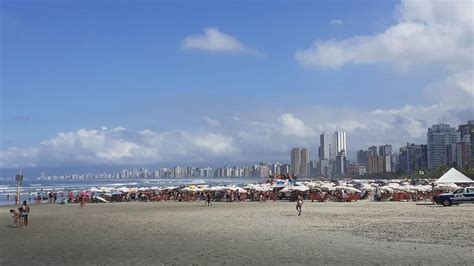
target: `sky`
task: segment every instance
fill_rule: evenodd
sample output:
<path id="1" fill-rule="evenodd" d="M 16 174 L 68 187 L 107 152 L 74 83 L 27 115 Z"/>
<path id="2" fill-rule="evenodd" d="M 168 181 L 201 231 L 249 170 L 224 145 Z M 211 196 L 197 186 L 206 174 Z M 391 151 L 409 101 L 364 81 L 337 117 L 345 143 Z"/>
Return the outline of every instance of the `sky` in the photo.
<path id="1" fill-rule="evenodd" d="M 291 147 L 308 147 L 311 159 L 316 159 L 320 132 L 347 131 L 349 156 L 372 145 L 392 144 L 396 148 L 408 142 L 426 143 L 426 129 L 437 122 L 456 126 L 474 118 L 474 1 L 368 1 L 78 1 L 5 1 L 0 3 L 1 30 L 0 101 L 0 168 L 112 165 L 186 164 L 200 166 L 217 163 L 245 163 L 263 160 L 288 161 Z"/>

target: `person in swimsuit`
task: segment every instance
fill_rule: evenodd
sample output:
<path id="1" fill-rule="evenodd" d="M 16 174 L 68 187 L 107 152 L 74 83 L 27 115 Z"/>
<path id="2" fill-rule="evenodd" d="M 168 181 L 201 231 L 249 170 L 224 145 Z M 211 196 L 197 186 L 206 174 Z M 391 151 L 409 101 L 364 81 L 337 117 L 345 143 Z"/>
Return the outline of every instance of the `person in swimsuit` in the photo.
<path id="1" fill-rule="evenodd" d="M 298 216 L 300 216 L 302 211 L 303 200 L 303 196 L 302 198 L 301 194 L 298 194 L 297 201 L 296 209 L 298 212 Z"/>
<path id="2" fill-rule="evenodd" d="M 20 216 L 19 212 L 13 209 L 10 209 L 10 213 L 12 214 L 13 222 L 13 226 L 18 227 L 19 227 L 19 224 Z"/>
<path id="3" fill-rule="evenodd" d="M 22 207 L 20 208 L 21 210 L 20 214 L 21 218 L 22 221 L 20 222 L 22 227 L 24 226 L 27 227 L 28 225 L 28 217 L 30 210 L 29 204 L 28 206 L 26 199 L 23 203 Z"/>

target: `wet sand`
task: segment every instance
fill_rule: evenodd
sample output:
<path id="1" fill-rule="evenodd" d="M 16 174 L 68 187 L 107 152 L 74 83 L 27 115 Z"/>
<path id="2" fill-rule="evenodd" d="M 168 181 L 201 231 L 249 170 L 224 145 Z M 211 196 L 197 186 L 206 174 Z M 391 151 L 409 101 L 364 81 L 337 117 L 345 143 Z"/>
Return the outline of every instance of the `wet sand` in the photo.
<path id="1" fill-rule="evenodd" d="M 108 204 L 90 204 L 81 209 L 77 204 L 61 205 L 40 205 L 31 207 L 30 227 L 23 229 L 12 228 L 7 206 L 0 207 L 0 265 L 39 264 L 136 264 L 140 263 L 153 264 L 259 264 L 347 264 L 472 264 L 474 260 L 474 203 L 451 207 L 420 205 L 410 202 L 386 202 L 380 203 L 364 201 L 353 203 L 313 203 L 306 201 L 303 206 L 303 215 L 298 217 L 294 203 L 281 202 L 253 203 L 215 203 L 210 207 L 205 207 L 203 202 L 188 203 L 184 202 L 132 203 Z"/>

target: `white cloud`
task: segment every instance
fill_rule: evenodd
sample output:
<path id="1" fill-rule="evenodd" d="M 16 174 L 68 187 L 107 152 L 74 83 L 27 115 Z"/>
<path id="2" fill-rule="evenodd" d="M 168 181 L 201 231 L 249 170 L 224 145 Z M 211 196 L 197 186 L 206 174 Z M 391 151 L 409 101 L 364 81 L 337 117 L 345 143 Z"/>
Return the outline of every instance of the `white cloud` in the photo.
<path id="1" fill-rule="evenodd" d="M 368 111 L 353 110 L 351 114 L 339 112 L 339 117 L 334 118 L 335 122 L 341 119 L 351 121 L 359 145 L 370 142 L 387 141 L 395 144 L 410 141 L 426 143 L 426 130 L 433 124 L 441 122 L 457 125 L 471 119 L 474 113 L 474 15 L 474 1 L 414 0 L 402 0 L 397 11 L 398 22 L 382 32 L 369 35 L 355 36 L 340 40 L 317 40 L 310 48 L 295 52 L 295 59 L 304 66 L 337 69 L 349 64 L 389 64 L 397 70 L 409 70 L 413 73 L 427 66 L 441 71 L 424 89 L 424 93 L 429 103 L 425 106 L 417 106 L 407 105 L 399 108 Z M 331 128 L 331 123 L 318 123 L 323 128 Z M 326 115 L 327 111 L 323 110 L 319 115 Z"/>
<path id="2" fill-rule="evenodd" d="M 413 65 L 430 63 L 447 64 L 447 68 L 464 68 L 468 66 L 472 67 L 474 46 L 473 37 L 474 30 L 473 25 L 474 1 L 434 1 L 409 0 L 401 2 L 398 17 L 398 23 L 382 32 L 373 35 L 361 36 L 356 36 L 342 40 L 317 40 L 313 46 L 307 49 L 295 52 L 296 60 L 305 66 L 338 68 L 348 64 L 363 64 L 386 63 L 405 68 Z"/>
<path id="3" fill-rule="evenodd" d="M 340 20 L 338 19 L 334 19 L 330 21 L 330 24 L 335 25 L 340 25 L 344 23 Z"/>
<path id="4" fill-rule="evenodd" d="M 256 49 L 246 46 L 233 36 L 225 33 L 216 28 L 205 28 L 203 34 L 199 35 L 195 35 L 189 36 L 184 39 L 182 43 L 182 47 L 186 49 L 194 49 L 206 51 L 211 52 L 243 52 L 255 54 L 261 54 Z"/>
<path id="5" fill-rule="evenodd" d="M 422 106 L 405 105 L 399 108 L 365 110 L 358 108 L 347 108 L 323 106 L 281 108 L 282 114 L 277 115 L 266 108 L 239 113 L 241 120 L 222 119 L 221 126 L 217 128 L 211 125 L 191 131 L 183 130 L 157 131 L 146 129 L 134 132 L 111 129 L 82 129 L 72 132 L 60 133 L 32 147 L 13 147 L 0 151 L 0 169 L 20 166 L 44 166 L 93 164 L 130 165 L 160 163 L 192 162 L 249 161 L 258 161 L 262 159 L 288 161 L 290 149 L 294 147 L 309 147 L 311 159 L 316 159 L 317 146 L 319 145 L 318 134 L 324 131 L 329 133 L 339 130 L 347 131 L 349 153 L 372 145 L 393 144 L 395 149 L 406 142 L 425 143 L 427 128 L 436 123 L 444 122 L 456 126 L 472 118 L 472 107 L 460 115 L 458 106 L 440 105 Z"/>
<path id="6" fill-rule="evenodd" d="M 233 153 L 234 153 L 236 149 L 234 148 L 232 143 L 233 141 L 231 137 L 227 137 L 223 135 L 219 134 L 211 134 L 213 133 L 201 136 L 194 138 L 194 143 L 197 147 L 205 149 L 214 154 Z"/>
<path id="7" fill-rule="evenodd" d="M 309 136 L 312 134 L 310 130 L 306 127 L 302 120 L 299 119 L 293 116 L 292 114 L 288 113 L 283 113 L 277 120 L 279 124 L 281 132 L 284 135 L 291 136 L 304 137 Z"/>

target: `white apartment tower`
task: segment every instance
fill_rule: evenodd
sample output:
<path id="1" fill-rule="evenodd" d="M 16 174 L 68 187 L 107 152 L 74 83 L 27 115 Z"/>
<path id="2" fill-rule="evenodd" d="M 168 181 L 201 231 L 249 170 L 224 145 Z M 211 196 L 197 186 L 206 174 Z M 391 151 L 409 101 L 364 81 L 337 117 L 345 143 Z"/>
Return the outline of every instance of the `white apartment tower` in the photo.
<path id="1" fill-rule="evenodd" d="M 333 136 L 333 141 L 331 149 L 331 159 L 335 159 L 339 152 L 344 152 L 344 155 L 346 155 L 347 151 L 346 132 L 344 131 L 336 131 Z"/>

